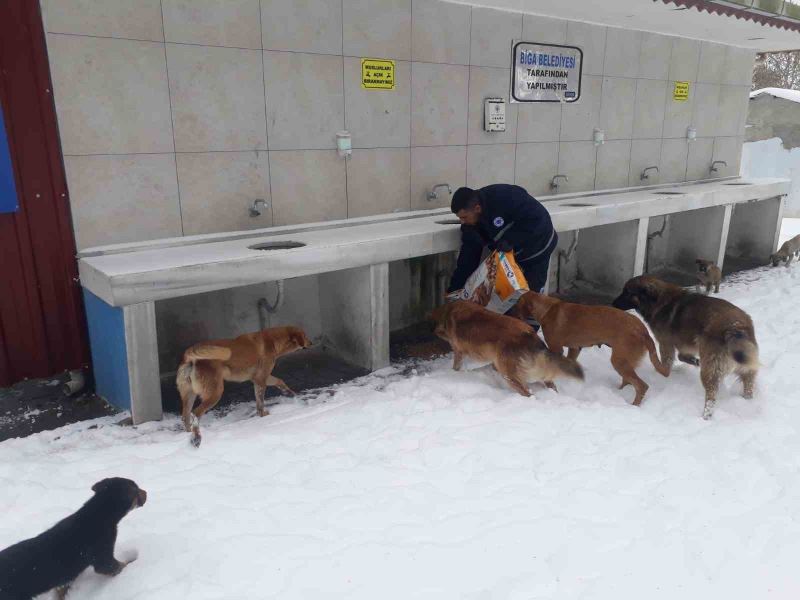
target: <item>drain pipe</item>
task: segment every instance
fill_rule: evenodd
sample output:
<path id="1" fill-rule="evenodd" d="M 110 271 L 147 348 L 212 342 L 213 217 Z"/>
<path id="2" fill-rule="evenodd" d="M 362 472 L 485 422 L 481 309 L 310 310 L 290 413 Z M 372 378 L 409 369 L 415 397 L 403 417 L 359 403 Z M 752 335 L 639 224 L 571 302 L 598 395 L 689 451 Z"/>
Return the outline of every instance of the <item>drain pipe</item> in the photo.
<path id="1" fill-rule="evenodd" d="M 71 396 L 81 391 L 85 385 L 85 377 L 82 369 L 69 371 L 69 379 L 63 384 L 62 389 L 64 395 Z"/>
<path id="2" fill-rule="evenodd" d="M 577 247 L 579 236 L 579 230 L 576 230 L 572 241 L 566 252 L 564 250 L 560 250 L 557 257 L 557 281 L 556 292 L 561 293 L 561 275 L 562 265 L 568 264 L 572 259 Z"/>
<path id="3" fill-rule="evenodd" d="M 667 223 L 667 215 L 664 215 L 662 225 L 660 229 L 652 233 L 647 235 L 646 242 L 645 254 L 644 267 L 644 272 L 649 274 L 649 261 L 651 242 L 655 237 L 662 237 Z"/>
<path id="4" fill-rule="evenodd" d="M 260 298 L 257 303 L 259 315 L 260 329 L 266 329 L 268 320 L 267 314 L 274 314 L 282 307 L 284 300 L 284 279 L 276 281 L 277 290 L 274 303 L 270 303 L 265 297 Z"/>

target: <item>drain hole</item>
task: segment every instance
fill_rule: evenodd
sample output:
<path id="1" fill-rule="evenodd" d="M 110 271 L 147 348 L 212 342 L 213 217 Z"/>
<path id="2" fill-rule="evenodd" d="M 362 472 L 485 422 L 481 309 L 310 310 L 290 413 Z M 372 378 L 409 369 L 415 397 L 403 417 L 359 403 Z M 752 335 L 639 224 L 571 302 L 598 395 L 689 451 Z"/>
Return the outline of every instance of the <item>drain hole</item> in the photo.
<path id="1" fill-rule="evenodd" d="M 275 250 L 290 249 L 304 247 L 306 244 L 300 242 L 290 241 L 274 241 L 272 242 L 267 242 L 248 246 L 249 249 L 258 250 Z"/>
<path id="2" fill-rule="evenodd" d="M 662 191 L 658 192 L 653 192 L 653 194 L 660 195 L 683 195 L 685 194 L 681 192 L 667 191 Z"/>
<path id="3" fill-rule="evenodd" d="M 442 220 L 436 221 L 437 224 L 444 225 L 459 225 L 461 224 L 459 220 L 457 219 L 444 219 L 446 220 Z"/>
<path id="4" fill-rule="evenodd" d="M 736 182 L 732 183 L 726 183 L 722 185 L 733 186 L 743 186 L 752 185 L 751 183 L 739 182 Z"/>
<path id="5" fill-rule="evenodd" d="M 587 203 L 565 203 L 567 204 L 563 204 L 560 206 L 573 207 L 586 207 L 595 206 L 595 205 Z"/>

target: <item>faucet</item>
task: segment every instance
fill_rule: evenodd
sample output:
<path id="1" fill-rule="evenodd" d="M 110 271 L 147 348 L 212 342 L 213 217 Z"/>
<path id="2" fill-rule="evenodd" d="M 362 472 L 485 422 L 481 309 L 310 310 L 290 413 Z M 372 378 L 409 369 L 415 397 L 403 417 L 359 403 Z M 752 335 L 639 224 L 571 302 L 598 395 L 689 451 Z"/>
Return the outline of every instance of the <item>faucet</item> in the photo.
<path id="1" fill-rule="evenodd" d="M 719 164 L 720 164 L 726 167 L 728 166 L 726 161 L 722 160 L 717 160 L 712 162 L 712 164 L 710 168 L 710 172 L 713 173 L 717 172 L 720 170 L 715 166 Z"/>
<path id="2" fill-rule="evenodd" d="M 649 178 L 648 171 L 653 170 L 657 173 L 661 172 L 659 170 L 659 166 L 648 166 L 641 172 L 640 176 L 640 180 L 644 181 L 645 180 Z"/>
<path id="3" fill-rule="evenodd" d="M 550 186 L 552 190 L 557 191 L 559 187 L 558 179 L 564 179 L 565 183 L 569 182 L 568 175 L 558 174 L 553 177 L 551 181 Z"/>
<path id="4" fill-rule="evenodd" d="M 434 185 L 431 190 L 427 194 L 427 200 L 430 201 L 436 200 L 439 198 L 437 190 L 438 188 L 443 187 L 447 188 L 448 194 L 452 194 L 452 190 L 449 184 L 445 183 L 440 183 Z"/>
<path id="5" fill-rule="evenodd" d="M 262 213 L 262 207 L 264 211 L 269 207 L 268 203 L 262 199 L 256 199 L 253 203 L 249 210 L 249 214 L 251 218 L 259 217 Z"/>

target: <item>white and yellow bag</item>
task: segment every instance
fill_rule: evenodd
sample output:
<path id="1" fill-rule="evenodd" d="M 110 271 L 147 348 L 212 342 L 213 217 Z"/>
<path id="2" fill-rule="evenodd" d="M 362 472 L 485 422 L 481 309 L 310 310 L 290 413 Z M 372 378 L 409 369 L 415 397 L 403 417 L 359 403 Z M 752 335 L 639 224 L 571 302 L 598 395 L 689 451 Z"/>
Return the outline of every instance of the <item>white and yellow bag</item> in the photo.
<path id="1" fill-rule="evenodd" d="M 463 289 L 454 292 L 448 296 L 448 300 L 468 300 L 484 306 L 492 312 L 503 314 L 513 307 L 523 294 L 529 291 L 528 284 L 524 275 L 515 260 L 513 252 L 493 251 L 468 278 Z"/>

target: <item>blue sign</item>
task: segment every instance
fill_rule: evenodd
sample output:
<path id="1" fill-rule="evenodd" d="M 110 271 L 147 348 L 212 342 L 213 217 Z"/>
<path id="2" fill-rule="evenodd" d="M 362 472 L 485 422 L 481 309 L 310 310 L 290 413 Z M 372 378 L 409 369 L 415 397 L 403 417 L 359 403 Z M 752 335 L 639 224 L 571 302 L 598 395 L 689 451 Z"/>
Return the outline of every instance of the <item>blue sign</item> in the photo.
<path id="1" fill-rule="evenodd" d="M 13 168 L 11 160 L 8 139 L 1 106 L 0 108 L 0 213 L 12 213 L 18 211 L 19 206 L 15 183 Z"/>

